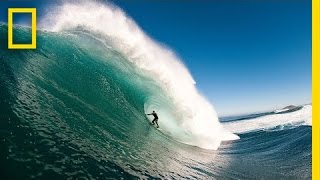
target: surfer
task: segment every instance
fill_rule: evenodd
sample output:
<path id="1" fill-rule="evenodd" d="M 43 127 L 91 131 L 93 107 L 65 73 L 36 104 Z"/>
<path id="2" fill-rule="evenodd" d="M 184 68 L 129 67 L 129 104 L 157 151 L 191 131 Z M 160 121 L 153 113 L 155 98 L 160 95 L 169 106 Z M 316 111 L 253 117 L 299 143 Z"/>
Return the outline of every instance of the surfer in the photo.
<path id="1" fill-rule="evenodd" d="M 152 113 L 146 115 L 153 115 L 154 117 L 153 121 L 152 122 L 153 126 L 156 122 L 157 128 L 159 128 L 158 122 L 158 118 L 159 119 L 157 114 L 154 110 Z"/>

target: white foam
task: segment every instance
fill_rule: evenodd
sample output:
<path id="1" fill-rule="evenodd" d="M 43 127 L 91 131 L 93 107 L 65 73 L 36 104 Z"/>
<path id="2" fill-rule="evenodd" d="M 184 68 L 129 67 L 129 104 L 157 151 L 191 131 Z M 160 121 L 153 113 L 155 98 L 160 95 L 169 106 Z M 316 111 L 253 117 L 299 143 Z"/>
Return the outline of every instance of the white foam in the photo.
<path id="1" fill-rule="evenodd" d="M 247 120 L 243 120 L 224 123 L 223 126 L 227 129 L 234 133 L 242 133 L 260 130 L 270 129 L 279 126 L 287 125 L 292 126 L 297 126 L 306 125 L 311 126 L 312 124 L 312 106 L 310 105 L 305 105 L 302 109 L 292 112 L 281 114 L 273 114 Z"/>
<path id="2" fill-rule="evenodd" d="M 174 52 L 156 42 L 146 35 L 133 20 L 129 17 L 120 9 L 110 4 L 104 4 L 96 2 L 83 2 L 79 3 L 66 3 L 60 6 L 55 7 L 54 10 L 49 12 L 42 22 L 42 26 L 49 30 L 57 32 L 81 27 L 82 28 L 101 35 L 115 48 L 140 68 L 150 73 L 153 78 L 161 84 L 172 99 L 175 109 L 173 110 L 160 111 L 160 117 L 167 117 L 158 122 L 167 132 L 177 138 L 181 141 L 186 143 L 209 149 L 217 149 L 222 140 L 228 140 L 237 139 L 238 137 L 226 131 L 220 124 L 216 113 L 212 105 L 203 97 L 198 92 L 195 86 L 195 82 L 185 66 L 181 62 Z M 146 102 L 145 110 L 149 110 L 166 105 L 154 106 L 153 102 L 160 102 L 154 98 L 150 98 L 150 101 Z M 178 119 L 176 114 L 180 114 Z"/>

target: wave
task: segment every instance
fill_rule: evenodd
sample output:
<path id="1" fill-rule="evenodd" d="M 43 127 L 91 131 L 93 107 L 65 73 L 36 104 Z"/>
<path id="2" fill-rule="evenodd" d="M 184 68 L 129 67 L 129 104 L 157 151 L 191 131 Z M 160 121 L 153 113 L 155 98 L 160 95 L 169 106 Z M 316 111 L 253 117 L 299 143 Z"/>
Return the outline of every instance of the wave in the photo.
<path id="1" fill-rule="evenodd" d="M 245 133 L 254 131 L 265 130 L 282 130 L 286 128 L 291 128 L 303 125 L 311 126 L 312 124 L 312 105 L 305 105 L 299 110 L 292 112 L 280 114 L 274 114 L 248 119 L 247 120 L 235 121 L 223 123 L 224 127 L 234 133 Z"/>
<path id="2" fill-rule="evenodd" d="M 78 4 L 66 3 L 60 6 L 56 6 L 40 23 L 42 28 L 53 32 L 81 31 L 85 31 L 92 35 L 108 46 L 112 47 L 137 67 L 158 83 L 161 89 L 165 90 L 167 98 L 155 93 L 146 99 L 144 106 L 145 113 L 156 110 L 160 117 L 160 125 L 165 133 L 171 135 L 178 141 L 208 149 L 217 149 L 223 140 L 231 140 L 239 138 L 236 135 L 232 134 L 224 129 L 219 122 L 217 115 L 212 105 L 197 91 L 194 80 L 188 70 L 179 59 L 172 50 L 156 42 L 146 35 L 133 20 L 129 17 L 120 9 L 110 4 L 101 4 L 97 2 L 83 2 Z"/>
<path id="3" fill-rule="evenodd" d="M 179 95 L 174 95 L 182 90 L 170 85 L 180 78 L 187 78 L 190 96 L 200 97 L 186 68 L 181 63 L 175 68 L 183 68 L 186 74 L 171 78 L 167 73 L 173 69 L 161 72 L 150 69 L 145 56 L 135 59 L 124 53 L 115 42 L 115 38 L 83 26 L 59 28 L 48 31 L 38 30 L 37 50 L 13 51 L 7 49 L 7 24 L 0 24 L 0 92 L 1 135 L 3 140 L 4 150 L 0 157 L 2 161 L 5 175 L 22 179 L 27 177 L 64 179 L 75 177 L 91 179 L 108 177 L 118 179 L 146 178 L 178 179 L 191 177 L 199 179 L 208 179 L 225 177 L 231 179 L 259 179 L 266 174 L 268 179 L 309 179 L 311 170 L 311 128 L 307 124 L 311 125 L 311 105 L 290 113 L 249 116 L 245 119 L 234 119 L 233 123 L 216 123 L 216 116 L 206 115 L 203 121 L 196 113 L 186 117 L 193 105 L 181 106 Z M 162 134 L 150 126 L 144 113 L 154 109 L 159 111 Z M 176 141 L 204 148 L 216 148 L 221 140 L 236 138 L 231 132 L 240 134 L 241 140 L 221 143 L 217 152 L 181 144 Z M 31 28 L 14 26 L 14 28 L 19 37 L 30 34 Z M 208 109 L 214 113 L 213 107 L 204 100 L 196 99 L 194 103 L 199 106 L 208 105 L 204 110 Z M 198 123 L 208 128 L 202 133 L 197 133 L 197 129 L 185 128 Z M 163 64 L 161 60 L 156 59 L 153 63 Z M 150 40 L 159 50 L 163 48 Z M 16 171 L 17 167 L 29 167 Z M 289 121 L 288 129 L 281 130 L 281 126 L 286 128 Z M 170 79 L 166 83 L 161 77 Z M 170 61 L 179 62 L 176 57 Z M 103 5 L 102 9 L 110 8 Z M 89 15 L 96 13 L 88 11 Z"/>

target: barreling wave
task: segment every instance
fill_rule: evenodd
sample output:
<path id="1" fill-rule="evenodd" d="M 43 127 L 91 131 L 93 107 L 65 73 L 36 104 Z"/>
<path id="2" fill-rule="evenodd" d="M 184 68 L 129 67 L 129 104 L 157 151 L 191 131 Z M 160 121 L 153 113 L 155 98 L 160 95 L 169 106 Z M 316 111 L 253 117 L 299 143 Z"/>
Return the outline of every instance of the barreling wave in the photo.
<path id="1" fill-rule="evenodd" d="M 160 116 L 159 124 L 163 132 L 177 141 L 207 149 L 217 149 L 223 140 L 231 140 L 239 138 L 223 128 L 219 122 L 214 108 L 196 89 L 195 82 L 185 66 L 181 62 L 174 52 L 151 39 L 120 9 L 109 4 L 107 5 L 96 2 L 82 2 L 77 4 L 67 3 L 57 6 L 42 19 L 41 28 L 47 31 L 39 31 L 38 38 L 38 50 L 25 55 L 25 59 L 43 58 L 57 61 L 46 64 L 44 60 L 40 61 L 38 66 L 42 66 L 40 75 L 32 74 L 40 79 L 53 82 L 52 85 L 60 91 L 68 92 L 82 104 L 87 104 L 100 98 L 99 103 L 85 108 L 105 110 L 107 108 L 116 110 L 107 112 L 106 116 L 112 116 L 114 124 L 122 118 L 134 121 L 138 119 L 146 120 L 144 113 L 156 110 Z M 52 67 L 51 63 L 55 66 L 59 64 L 55 71 L 69 78 L 62 82 L 55 76 L 42 76 L 41 73 L 47 74 L 53 73 L 44 71 L 50 71 L 45 67 Z M 74 61 L 83 64 L 87 64 L 87 68 L 80 68 L 81 72 L 73 72 L 74 67 L 69 65 Z M 92 96 L 83 100 L 81 88 L 94 92 Z M 79 83 L 86 84 L 86 88 L 73 83 L 65 84 L 72 79 L 77 79 Z M 104 63 L 100 68 L 92 65 L 97 62 Z M 91 75 L 101 71 L 101 75 L 96 77 Z M 21 31 L 28 31 L 28 28 L 21 28 Z M 60 99 L 62 104 L 68 99 Z M 107 91 L 114 88 L 113 92 Z M 120 111 L 126 111 L 125 115 Z M 127 114 L 133 114 L 129 118 Z M 67 63 L 62 63 L 63 59 Z M 90 78 L 90 82 L 85 81 Z"/>
<path id="2" fill-rule="evenodd" d="M 5 175 L 19 179 L 37 178 L 42 179 L 66 179 L 72 177 L 92 179 L 102 179 L 106 177 L 118 179 L 146 179 L 150 178 L 177 179 L 186 178 L 209 179 L 225 177 L 231 179 L 311 179 L 311 127 L 311 105 L 306 105 L 302 109 L 292 112 L 243 118 L 222 124 L 231 132 L 238 133 L 241 139 L 230 143 L 222 143 L 217 152 L 188 146 L 174 140 L 205 148 L 215 147 L 225 136 L 212 131 L 207 139 L 193 133 L 192 130 L 184 128 L 183 123 L 195 123 L 197 119 L 186 119 L 174 113 L 181 109 L 174 101 L 172 94 L 165 89 L 164 84 L 156 77 L 151 76 L 151 72 L 143 70 L 105 40 L 92 32 L 84 29 L 76 29 L 56 32 L 38 31 L 37 50 L 12 51 L 7 49 L 7 24 L 0 24 L 0 100 L 1 137 L 4 149 L 0 157 Z M 148 123 L 144 113 L 154 109 L 160 112 L 160 123 L 163 133 L 155 130 Z M 14 31 L 23 37 L 31 32 L 31 28 L 14 26 Z M 209 136 L 216 135 L 216 140 Z M 16 169 L 16 167 L 30 167 Z M 221 129 L 221 133 L 227 132 Z"/>

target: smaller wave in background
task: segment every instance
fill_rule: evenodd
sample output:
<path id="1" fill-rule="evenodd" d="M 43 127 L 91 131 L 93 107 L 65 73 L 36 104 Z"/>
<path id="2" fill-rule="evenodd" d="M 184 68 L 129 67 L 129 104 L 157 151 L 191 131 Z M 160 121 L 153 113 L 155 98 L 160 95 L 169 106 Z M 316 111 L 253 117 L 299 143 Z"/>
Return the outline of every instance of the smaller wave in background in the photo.
<path id="1" fill-rule="evenodd" d="M 263 115 L 256 114 L 253 116 L 248 115 L 246 119 L 241 118 L 235 119 L 231 121 L 223 123 L 223 126 L 231 132 L 240 134 L 245 133 L 262 130 L 281 130 L 305 125 L 308 126 L 312 126 L 312 105 L 305 105 L 299 108 L 294 111 L 276 111 L 269 113 L 263 113 Z"/>

